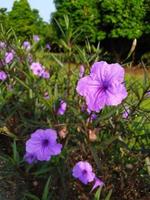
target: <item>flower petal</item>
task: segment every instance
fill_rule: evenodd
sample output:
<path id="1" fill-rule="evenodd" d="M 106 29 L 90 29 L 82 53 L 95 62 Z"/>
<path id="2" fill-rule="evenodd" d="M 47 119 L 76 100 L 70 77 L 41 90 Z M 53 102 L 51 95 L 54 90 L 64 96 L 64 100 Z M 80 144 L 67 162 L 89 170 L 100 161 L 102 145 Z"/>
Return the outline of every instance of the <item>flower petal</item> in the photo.
<path id="1" fill-rule="evenodd" d="M 100 187 L 104 185 L 104 182 L 99 179 L 96 177 L 95 176 L 95 181 L 93 186 L 91 192 L 97 188 L 98 187 Z"/>

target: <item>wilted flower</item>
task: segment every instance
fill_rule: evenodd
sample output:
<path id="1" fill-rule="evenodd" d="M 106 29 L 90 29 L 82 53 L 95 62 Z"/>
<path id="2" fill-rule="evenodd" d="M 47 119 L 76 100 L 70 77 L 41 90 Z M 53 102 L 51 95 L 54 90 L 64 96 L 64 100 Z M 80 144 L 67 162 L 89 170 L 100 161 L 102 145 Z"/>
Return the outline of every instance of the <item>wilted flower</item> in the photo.
<path id="1" fill-rule="evenodd" d="M 91 192 L 97 188 L 98 187 L 100 187 L 104 185 L 104 182 L 99 179 L 100 178 L 95 177 L 94 182 L 95 180 L 94 186 L 92 188 Z"/>
<path id="2" fill-rule="evenodd" d="M 13 52 L 6 52 L 5 55 L 5 63 L 8 64 L 13 60 L 14 56 Z"/>
<path id="3" fill-rule="evenodd" d="M 36 42 L 38 42 L 40 39 L 38 35 L 33 35 L 33 40 Z"/>
<path id="4" fill-rule="evenodd" d="M 83 65 L 81 65 L 80 68 L 79 76 L 81 79 L 84 75 L 85 69 Z"/>
<path id="5" fill-rule="evenodd" d="M 106 62 L 102 61 L 101 62 L 97 62 L 93 64 L 90 75 L 82 78 L 78 81 L 77 87 L 77 91 L 80 95 L 85 97 L 88 108 L 92 111 L 96 111 L 97 112 L 99 111 L 106 106 L 113 105 L 117 105 L 121 103 L 123 99 L 127 98 L 127 92 L 123 82 L 124 82 L 124 69 L 118 64 L 107 64 Z"/>
<path id="6" fill-rule="evenodd" d="M 6 48 L 6 46 L 5 42 L 0 41 L 0 49 L 2 49 Z"/>
<path id="7" fill-rule="evenodd" d="M 127 107 L 126 107 L 122 115 L 123 118 L 126 119 L 127 119 L 130 113 L 130 109 Z"/>
<path id="8" fill-rule="evenodd" d="M 92 168 L 92 166 L 86 161 L 80 161 L 73 167 L 72 174 L 73 176 L 78 179 L 83 183 L 85 184 L 89 184 L 88 183 L 93 181 L 95 177 L 95 173 L 93 173 Z"/>
<path id="9" fill-rule="evenodd" d="M 0 71 L 0 80 L 4 81 L 7 77 L 7 75 L 4 71 Z"/>
<path id="10" fill-rule="evenodd" d="M 35 163 L 37 162 L 37 158 L 35 154 L 31 153 L 26 153 L 24 156 L 24 160 L 30 164 Z"/>
<path id="11" fill-rule="evenodd" d="M 23 42 L 23 47 L 27 50 L 29 50 L 31 47 L 30 42 L 26 41 Z"/>
<path id="12" fill-rule="evenodd" d="M 26 143 L 26 152 L 30 154 L 34 154 L 36 156 L 37 160 L 42 161 L 46 161 L 50 160 L 51 156 L 57 155 L 61 153 L 62 144 L 57 143 L 57 134 L 55 130 L 51 129 L 47 129 L 43 130 L 44 129 L 37 129 L 33 134 L 32 132 L 31 137 Z"/>
<path id="13" fill-rule="evenodd" d="M 41 64 L 37 62 L 33 62 L 30 67 L 33 73 L 34 74 L 38 76 L 42 76 L 42 75 L 44 71 L 44 70 Z"/>
<path id="14" fill-rule="evenodd" d="M 65 112 L 67 107 L 67 103 L 65 101 L 61 100 L 60 103 L 59 108 L 57 112 L 58 115 L 64 115 Z"/>

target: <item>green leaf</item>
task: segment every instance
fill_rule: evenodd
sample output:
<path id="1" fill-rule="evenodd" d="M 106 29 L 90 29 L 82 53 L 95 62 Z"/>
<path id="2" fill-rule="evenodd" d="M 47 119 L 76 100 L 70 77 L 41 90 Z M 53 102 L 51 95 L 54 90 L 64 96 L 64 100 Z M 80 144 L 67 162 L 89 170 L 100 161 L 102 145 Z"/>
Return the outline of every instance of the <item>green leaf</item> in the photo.
<path id="1" fill-rule="evenodd" d="M 62 67 L 64 66 L 62 62 L 58 59 L 57 58 L 55 55 L 51 54 L 52 58 Z"/>
<path id="2" fill-rule="evenodd" d="M 19 154 L 17 150 L 16 140 L 15 139 L 12 145 L 13 151 L 13 158 L 16 164 L 19 165 Z"/>
<path id="3" fill-rule="evenodd" d="M 25 197 L 28 197 L 31 198 L 27 200 L 40 200 L 38 197 L 32 194 L 28 193 L 27 194 L 26 192 Z"/>
<path id="4" fill-rule="evenodd" d="M 102 187 L 98 187 L 100 188 L 96 191 L 94 198 L 94 200 L 100 200 L 101 190 L 102 192 Z"/>
<path id="5" fill-rule="evenodd" d="M 112 194 L 112 188 L 108 193 L 105 199 L 105 200 L 109 200 Z"/>
<path id="6" fill-rule="evenodd" d="M 26 83 L 19 79 L 20 78 L 15 77 L 16 80 L 27 89 L 30 90 L 30 88 Z"/>
<path id="7" fill-rule="evenodd" d="M 146 156 L 145 161 L 147 168 L 148 173 L 150 176 L 150 158 L 148 156 L 147 158 Z"/>
<path id="8" fill-rule="evenodd" d="M 47 181 L 43 192 L 42 199 L 43 200 L 49 200 L 49 196 L 48 198 L 49 194 L 49 190 L 51 177 L 49 177 Z"/>

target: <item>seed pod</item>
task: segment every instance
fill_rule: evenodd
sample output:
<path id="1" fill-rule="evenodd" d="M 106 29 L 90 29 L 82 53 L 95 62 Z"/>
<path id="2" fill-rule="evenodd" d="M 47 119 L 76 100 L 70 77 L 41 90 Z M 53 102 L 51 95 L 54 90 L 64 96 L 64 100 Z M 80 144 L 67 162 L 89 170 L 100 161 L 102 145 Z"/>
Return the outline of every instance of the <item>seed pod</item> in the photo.
<path id="1" fill-rule="evenodd" d="M 66 127 L 62 127 L 58 132 L 60 138 L 62 139 L 66 138 L 66 137 L 68 133 L 67 127 L 65 126 Z"/>
<path id="2" fill-rule="evenodd" d="M 92 130 L 90 129 L 88 134 L 89 136 L 89 141 L 93 142 L 96 141 L 97 137 L 96 132 L 97 130 L 96 129 Z"/>

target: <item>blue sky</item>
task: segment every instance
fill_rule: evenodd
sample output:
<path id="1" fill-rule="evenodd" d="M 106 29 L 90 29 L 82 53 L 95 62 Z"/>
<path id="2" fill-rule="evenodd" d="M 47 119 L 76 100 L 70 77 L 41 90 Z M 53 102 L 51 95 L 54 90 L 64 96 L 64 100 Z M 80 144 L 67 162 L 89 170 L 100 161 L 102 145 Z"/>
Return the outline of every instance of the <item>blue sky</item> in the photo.
<path id="1" fill-rule="evenodd" d="M 40 16 L 45 20 L 43 21 L 47 21 L 48 22 L 50 18 L 50 14 L 54 11 L 55 11 L 55 6 L 53 2 L 53 0 L 28 0 L 28 1 L 30 4 L 31 8 L 35 8 L 39 10 Z M 11 10 L 13 3 L 16 0 L 0 0 L 0 7 L 4 7 L 8 9 L 9 10 Z"/>

